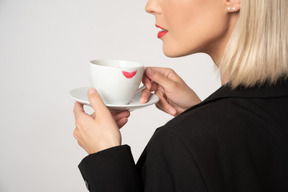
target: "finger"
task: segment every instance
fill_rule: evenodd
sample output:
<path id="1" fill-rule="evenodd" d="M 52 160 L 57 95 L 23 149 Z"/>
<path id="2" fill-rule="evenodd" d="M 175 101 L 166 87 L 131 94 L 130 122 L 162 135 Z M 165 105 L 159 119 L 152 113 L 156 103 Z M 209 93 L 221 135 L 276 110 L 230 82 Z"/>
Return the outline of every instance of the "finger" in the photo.
<path id="1" fill-rule="evenodd" d="M 152 86 L 151 84 L 151 80 L 147 77 L 148 76 L 144 74 L 143 77 L 142 82 L 148 90 L 150 90 Z"/>
<path id="2" fill-rule="evenodd" d="M 151 91 L 156 91 L 158 89 L 159 85 L 157 83 L 153 82 L 152 82 L 150 91 L 153 92 Z M 161 86 L 160 85 L 160 87 L 161 87 Z"/>
<path id="3" fill-rule="evenodd" d="M 86 113 L 85 112 L 83 108 L 83 105 L 78 102 L 75 102 L 74 108 L 73 112 L 76 119 L 80 114 Z"/>
<path id="4" fill-rule="evenodd" d="M 140 98 L 140 103 L 143 104 L 147 102 L 151 94 L 151 93 L 148 89 L 144 89 L 142 92 L 141 99 Z"/>
<path id="5" fill-rule="evenodd" d="M 130 115 L 130 113 L 127 109 L 126 111 L 118 112 L 119 113 L 112 112 L 113 117 L 115 121 L 117 121 L 123 118 L 128 118 Z"/>
<path id="6" fill-rule="evenodd" d="M 175 79 L 174 78 L 178 76 L 173 69 L 169 68 L 155 67 L 148 67 L 146 68 L 152 69 L 152 70 L 160 73 L 167 77 L 171 78 Z"/>
<path id="7" fill-rule="evenodd" d="M 108 113 L 109 111 L 105 105 L 99 94 L 96 89 L 92 88 L 91 87 L 88 91 L 88 98 L 90 103 L 96 114 L 96 116 L 98 115 L 102 115 L 104 112 L 106 115 L 107 111 Z M 97 114 L 97 111 L 101 111 L 101 113 Z"/>
<path id="8" fill-rule="evenodd" d="M 175 116 L 177 113 L 176 109 L 169 104 L 164 96 L 164 94 L 160 91 L 156 91 L 155 93 L 159 98 L 159 100 L 156 105 L 158 109 L 159 109 L 173 116 Z"/>
<path id="9" fill-rule="evenodd" d="M 119 129 L 123 127 L 128 121 L 128 118 L 124 118 L 126 117 L 120 119 L 116 122 L 119 128 Z"/>
<path id="10" fill-rule="evenodd" d="M 164 87 L 168 86 L 172 80 L 165 76 L 160 72 L 156 70 L 154 69 L 156 68 L 147 67 L 146 71 L 146 75 L 153 81 Z"/>

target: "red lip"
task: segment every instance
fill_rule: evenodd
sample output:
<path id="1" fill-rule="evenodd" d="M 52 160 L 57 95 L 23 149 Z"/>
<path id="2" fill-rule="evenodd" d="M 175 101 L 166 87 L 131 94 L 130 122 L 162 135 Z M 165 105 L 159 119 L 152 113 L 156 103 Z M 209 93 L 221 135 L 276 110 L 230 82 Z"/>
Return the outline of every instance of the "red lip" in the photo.
<path id="1" fill-rule="evenodd" d="M 155 26 L 158 28 L 162 29 L 162 31 L 158 32 L 158 36 L 156 37 L 160 38 L 165 35 L 168 31 L 168 30 L 156 24 Z"/>
<path id="2" fill-rule="evenodd" d="M 129 79 L 135 76 L 137 72 L 137 70 L 132 72 L 122 71 L 122 73 L 125 77 Z"/>

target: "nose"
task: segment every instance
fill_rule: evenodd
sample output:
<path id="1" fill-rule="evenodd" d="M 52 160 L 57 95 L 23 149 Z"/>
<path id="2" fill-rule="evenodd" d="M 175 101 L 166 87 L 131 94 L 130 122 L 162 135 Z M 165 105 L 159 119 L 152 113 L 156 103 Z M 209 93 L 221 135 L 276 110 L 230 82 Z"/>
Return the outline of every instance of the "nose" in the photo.
<path id="1" fill-rule="evenodd" d="M 146 12 L 154 15 L 158 13 L 159 12 L 158 8 L 159 9 L 157 5 L 157 0 L 148 0 L 146 5 L 145 10 Z"/>

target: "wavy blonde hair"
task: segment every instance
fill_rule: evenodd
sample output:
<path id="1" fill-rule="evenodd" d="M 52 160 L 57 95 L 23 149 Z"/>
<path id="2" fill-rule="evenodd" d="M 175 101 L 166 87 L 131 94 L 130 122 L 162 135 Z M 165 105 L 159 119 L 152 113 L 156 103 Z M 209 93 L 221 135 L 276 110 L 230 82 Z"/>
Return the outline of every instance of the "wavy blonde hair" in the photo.
<path id="1" fill-rule="evenodd" d="M 288 0 L 241 0 L 241 9 L 238 21 L 228 43 L 223 57 L 219 65 L 221 76 L 229 82 L 233 88 L 242 85 L 248 87 L 262 84 L 267 82 L 271 84 L 275 83 L 281 76 L 288 76 L 288 16 L 287 12 L 288 6 Z"/>

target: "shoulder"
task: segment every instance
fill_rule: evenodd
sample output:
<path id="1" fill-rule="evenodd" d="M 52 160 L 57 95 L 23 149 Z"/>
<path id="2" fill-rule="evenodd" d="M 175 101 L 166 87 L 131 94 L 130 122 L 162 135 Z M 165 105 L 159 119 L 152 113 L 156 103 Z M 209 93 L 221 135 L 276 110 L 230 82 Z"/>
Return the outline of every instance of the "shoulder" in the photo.
<path id="1" fill-rule="evenodd" d="M 248 101 L 241 99 L 229 98 L 219 100 L 203 104 L 193 107 L 177 117 L 168 122 L 165 126 L 165 130 L 162 131 L 167 131 L 179 134 L 185 136 L 189 132 L 195 134 L 203 134 L 206 132 L 210 132 L 224 130 L 228 131 L 231 127 L 236 128 L 242 128 L 243 124 L 248 120 L 250 115 L 249 112 L 253 106 Z"/>
<path id="2" fill-rule="evenodd" d="M 244 141 L 240 139 L 252 134 L 249 126 L 252 124 L 248 121 L 255 121 L 253 114 L 253 110 L 249 110 L 252 105 L 248 103 L 251 101 L 242 101 L 241 99 L 229 98 L 211 102 L 194 107 L 170 121 L 164 126 L 157 130 L 154 136 L 157 142 L 162 142 L 176 139 L 182 142 L 186 146 L 191 149 L 192 145 L 194 149 L 198 145 L 200 150 L 204 148 L 214 150 L 216 145 L 227 146 L 240 145 Z"/>

